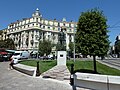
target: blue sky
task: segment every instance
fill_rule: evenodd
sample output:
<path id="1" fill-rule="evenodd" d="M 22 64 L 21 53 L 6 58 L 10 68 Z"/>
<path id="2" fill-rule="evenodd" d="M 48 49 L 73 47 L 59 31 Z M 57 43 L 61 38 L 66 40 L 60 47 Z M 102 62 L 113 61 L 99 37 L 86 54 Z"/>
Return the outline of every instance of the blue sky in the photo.
<path id="1" fill-rule="evenodd" d="M 21 20 L 23 18 L 27 18 L 31 17 L 32 13 L 37 9 L 35 8 L 39 8 L 40 12 L 45 19 L 51 20 L 56 18 L 58 20 L 62 20 L 63 17 L 65 17 L 67 21 L 71 21 L 72 20 L 77 22 L 81 12 L 87 11 L 89 9 L 96 8 L 96 7 L 103 11 L 104 15 L 106 16 L 108 20 L 107 24 L 113 28 L 108 28 L 110 37 L 109 38 L 112 43 L 112 45 L 115 41 L 116 36 L 120 34 L 120 15 L 120 0 L 1 0 L 0 3 L 0 30 L 6 28 L 8 24 L 12 23 L 10 22 L 16 22 L 14 21 Z"/>

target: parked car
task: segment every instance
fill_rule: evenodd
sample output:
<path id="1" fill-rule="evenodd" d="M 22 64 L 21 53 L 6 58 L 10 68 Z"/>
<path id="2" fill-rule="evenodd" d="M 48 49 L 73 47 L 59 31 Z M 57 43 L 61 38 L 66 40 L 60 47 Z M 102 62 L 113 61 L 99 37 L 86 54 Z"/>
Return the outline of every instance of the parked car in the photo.
<path id="1" fill-rule="evenodd" d="M 48 59 L 52 59 L 51 60 L 55 59 L 55 56 L 53 54 L 49 54 L 51 55 L 48 55 Z"/>
<path id="2" fill-rule="evenodd" d="M 44 60 L 53 60 L 54 58 L 55 57 L 51 56 L 47 55 L 49 56 L 40 56 L 39 59 Z"/>
<path id="3" fill-rule="evenodd" d="M 19 59 L 17 60 L 22 59 L 28 59 L 30 57 L 30 53 L 27 51 L 15 51 L 15 52 L 12 57 L 12 58 Z"/>

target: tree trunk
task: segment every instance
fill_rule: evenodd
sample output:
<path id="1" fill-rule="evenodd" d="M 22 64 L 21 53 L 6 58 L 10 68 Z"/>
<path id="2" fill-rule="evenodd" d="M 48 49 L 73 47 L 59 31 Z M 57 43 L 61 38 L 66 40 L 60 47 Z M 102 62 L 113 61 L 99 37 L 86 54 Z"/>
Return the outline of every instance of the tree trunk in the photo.
<path id="1" fill-rule="evenodd" d="M 117 58 L 120 58 L 120 53 L 118 51 Z"/>
<path id="2" fill-rule="evenodd" d="M 104 58 L 104 56 L 101 56 L 101 60 L 105 59 Z"/>
<path id="3" fill-rule="evenodd" d="M 93 56 L 94 68 L 94 73 L 97 73 L 96 61 L 96 56 Z"/>

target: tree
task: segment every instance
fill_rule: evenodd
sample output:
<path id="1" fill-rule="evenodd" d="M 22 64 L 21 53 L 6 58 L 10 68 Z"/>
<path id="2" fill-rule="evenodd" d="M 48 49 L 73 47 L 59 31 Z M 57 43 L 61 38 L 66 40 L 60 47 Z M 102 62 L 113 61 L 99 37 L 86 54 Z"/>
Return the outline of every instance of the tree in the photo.
<path id="1" fill-rule="evenodd" d="M 102 56 L 102 57 L 106 55 L 109 48 L 109 44 L 110 44 L 107 33 L 108 32 L 107 27 L 108 27 L 106 21 L 107 23 L 107 20 L 102 11 L 101 11 L 97 9 L 91 9 L 86 12 L 82 12 L 77 25 L 77 30 L 75 39 L 77 50 L 78 48 L 79 53 L 82 53 L 84 55 L 88 55 L 93 56 L 94 66 L 94 70 L 95 74 L 97 72 L 96 65 L 96 56 Z"/>
<path id="2" fill-rule="evenodd" d="M 115 54 L 116 52 L 118 59 L 120 56 L 120 40 L 119 40 L 115 42 Z"/>
<path id="3" fill-rule="evenodd" d="M 66 51 L 66 46 L 62 44 L 58 43 L 56 45 L 56 51 L 62 51 L 60 50 Z"/>
<path id="4" fill-rule="evenodd" d="M 73 41 L 72 43 L 71 41 L 69 44 L 69 54 L 72 58 L 73 57 L 74 45 Z"/>
<path id="5" fill-rule="evenodd" d="M 15 45 L 13 40 L 8 38 L 4 40 L 0 40 L 0 48 L 13 49 L 15 49 Z"/>
<path id="6" fill-rule="evenodd" d="M 15 45 L 13 40 L 9 38 L 8 38 L 5 40 L 3 41 L 7 44 L 5 44 L 5 48 L 10 49 L 15 49 Z"/>
<path id="7" fill-rule="evenodd" d="M 51 53 L 53 45 L 51 42 L 52 41 L 46 40 L 42 40 L 44 41 L 39 41 L 39 53 L 41 56 L 45 55 L 49 55 Z"/>
<path id="8" fill-rule="evenodd" d="M 5 44 L 4 40 L 0 40 L 0 48 L 6 48 L 6 42 Z"/>
<path id="9" fill-rule="evenodd" d="M 3 40 L 3 32 L 4 31 L 0 30 L 0 36 L 1 38 L 0 39 Z"/>

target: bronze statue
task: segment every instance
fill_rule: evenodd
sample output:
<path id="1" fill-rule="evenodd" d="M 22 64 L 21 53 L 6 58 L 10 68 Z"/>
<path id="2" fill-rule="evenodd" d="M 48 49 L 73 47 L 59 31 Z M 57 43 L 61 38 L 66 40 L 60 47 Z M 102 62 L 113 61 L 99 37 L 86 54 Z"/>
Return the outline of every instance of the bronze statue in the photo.
<path id="1" fill-rule="evenodd" d="M 58 43 L 60 44 L 61 48 L 61 50 L 65 50 L 66 48 L 66 36 L 64 32 L 63 33 L 63 29 L 61 29 L 60 33 L 58 35 Z"/>
<path id="2" fill-rule="evenodd" d="M 59 41 L 61 45 L 65 44 L 65 40 L 66 42 L 65 37 L 65 32 L 64 34 L 63 30 L 62 28 L 59 34 Z"/>

